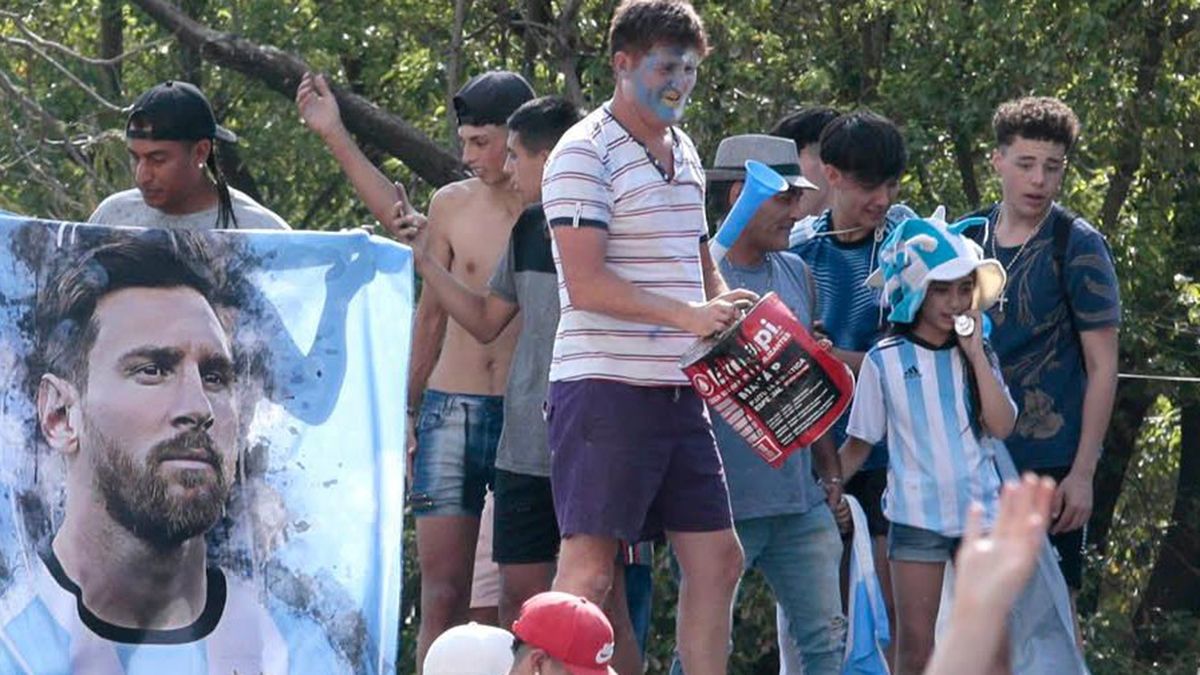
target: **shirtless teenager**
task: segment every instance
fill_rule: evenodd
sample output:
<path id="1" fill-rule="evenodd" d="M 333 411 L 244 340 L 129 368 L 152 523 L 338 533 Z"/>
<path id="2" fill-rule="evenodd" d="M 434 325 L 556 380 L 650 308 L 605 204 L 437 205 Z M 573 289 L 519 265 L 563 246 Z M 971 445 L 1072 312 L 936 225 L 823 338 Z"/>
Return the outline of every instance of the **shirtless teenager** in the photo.
<path id="1" fill-rule="evenodd" d="M 421 619 L 417 648 L 417 664 L 421 664 L 429 645 L 442 631 L 467 619 L 476 542 L 486 487 L 493 482 L 495 453 L 502 422 L 502 394 L 520 323 L 514 321 L 495 341 L 483 346 L 449 316 L 432 294 L 421 294 L 415 318 L 408 404 L 409 429 L 416 429 L 415 457 L 410 501 L 416 519 L 418 555 L 422 578 Z M 520 75 L 496 70 L 473 78 L 454 97 L 464 161 L 474 177 L 441 187 L 430 202 L 428 217 L 428 250 L 435 260 L 472 289 L 483 292 L 522 209 L 522 201 L 504 170 L 508 115 L 535 94 Z M 336 101 L 321 75 L 305 74 L 297 93 L 297 105 L 306 124 L 321 136 L 369 209 L 389 231 L 397 232 L 420 217 L 408 202 L 404 190 L 390 181 L 365 157 L 341 122 Z"/>

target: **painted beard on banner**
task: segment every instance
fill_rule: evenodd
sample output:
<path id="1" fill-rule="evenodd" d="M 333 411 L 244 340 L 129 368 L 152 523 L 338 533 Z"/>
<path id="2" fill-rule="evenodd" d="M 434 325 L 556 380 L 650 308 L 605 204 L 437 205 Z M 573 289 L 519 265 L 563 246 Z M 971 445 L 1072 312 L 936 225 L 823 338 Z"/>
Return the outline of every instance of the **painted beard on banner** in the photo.
<path id="1" fill-rule="evenodd" d="M 675 124 L 682 120 L 687 103 L 696 82 L 700 57 L 695 49 L 689 48 L 658 46 L 646 53 L 641 59 L 637 67 L 629 74 L 638 102 L 653 113 L 662 122 L 669 125 Z"/>
<path id="2" fill-rule="evenodd" d="M 215 447 L 212 439 L 206 431 L 189 431 L 154 445 L 141 466 L 112 440 L 90 425 L 91 437 L 98 441 L 93 456 L 96 487 L 111 518 L 138 538 L 159 549 L 170 549 L 208 531 L 222 515 L 230 490 L 224 466 L 225 460 Z M 192 468 L 169 470 L 162 466 L 164 461 L 187 457 L 210 464 L 210 468 Z"/>

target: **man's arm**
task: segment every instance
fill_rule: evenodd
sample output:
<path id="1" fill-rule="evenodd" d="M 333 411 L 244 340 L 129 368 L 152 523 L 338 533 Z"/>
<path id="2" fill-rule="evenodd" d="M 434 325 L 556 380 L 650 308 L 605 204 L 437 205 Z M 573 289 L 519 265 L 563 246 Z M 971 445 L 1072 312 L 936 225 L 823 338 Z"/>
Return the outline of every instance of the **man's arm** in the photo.
<path id="1" fill-rule="evenodd" d="M 392 232 L 396 218 L 395 206 L 399 200 L 407 203 L 407 195 L 369 160 L 357 145 L 342 122 L 337 102 L 323 76 L 306 72 L 297 91 L 296 104 L 303 122 L 321 138 L 339 164 L 361 200 L 384 227 Z"/>
<path id="2" fill-rule="evenodd" d="M 699 242 L 699 253 L 703 276 L 706 298 L 711 300 L 726 293 L 730 290 L 719 270 L 717 263 L 713 259 L 708 244 L 708 240 Z"/>
<path id="3" fill-rule="evenodd" d="M 836 509 L 841 499 L 843 491 L 843 482 L 842 471 L 836 447 L 832 439 L 832 433 L 826 433 L 812 444 L 811 448 L 814 467 L 826 493 L 828 503 L 831 509 Z"/>
<path id="4" fill-rule="evenodd" d="M 408 396 L 408 406 L 410 413 L 418 409 L 427 381 L 439 358 L 445 334 L 448 316 L 446 310 L 439 301 L 436 293 L 423 292 L 420 297 L 414 319 L 413 338 L 410 365 Z M 444 268 L 448 267 L 453 256 L 445 226 L 447 219 L 447 210 L 451 208 L 445 187 L 435 194 L 430 204 L 430 218 L 427 227 L 426 254 L 432 262 Z"/>
<path id="5" fill-rule="evenodd" d="M 733 324 L 737 317 L 737 310 L 734 304 L 738 299 L 754 300 L 758 297 L 750 291 L 738 290 L 714 298 L 703 304 L 689 304 L 644 290 L 614 274 L 605 263 L 608 230 L 601 227 L 560 225 L 553 228 L 570 304 L 576 309 L 603 314 L 628 321 L 674 327 L 702 336 L 714 334 Z"/>
<path id="6" fill-rule="evenodd" d="M 1104 437 L 1110 421 L 1116 392 L 1118 364 L 1118 327 L 1112 326 L 1093 330 L 1086 330 L 1079 333 L 1088 378 L 1083 403 L 1080 439 L 1072 468 L 1056 490 L 1052 514 L 1056 519 L 1051 530 L 1054 534 L 1071 531 L 1084 526 L 1090 517 L 1093 505 L 1093 481 Z"/>
<path id="7" fill-rule="evenodd" d="M 481 343 L 490 343 L 499 335 L 517 313 L 518 305 L 490 292 L 485 294 L 475 291 L 464 284 L 433 258 L 426 247 L 413 250 L 416 267 L 423 280 L 425 291 L 435 295 L 438 303 L 445 312 Z"/>

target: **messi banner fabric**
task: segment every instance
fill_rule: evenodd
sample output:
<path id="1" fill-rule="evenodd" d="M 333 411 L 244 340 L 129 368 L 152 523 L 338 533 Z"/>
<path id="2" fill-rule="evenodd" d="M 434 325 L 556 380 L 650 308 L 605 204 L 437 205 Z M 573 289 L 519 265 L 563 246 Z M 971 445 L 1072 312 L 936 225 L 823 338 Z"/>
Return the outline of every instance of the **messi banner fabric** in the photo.
<path id="1" fill-rule="evenodd" d="M 413 302 L 413 275 L 409 249 L 365 233 L 197 232 L 111 228 L 0 215 L 0 643 L 0 674 L 87 672 L 102 675 L 174 674 L 395 673 L 399 619 L 407 367 Z"/>

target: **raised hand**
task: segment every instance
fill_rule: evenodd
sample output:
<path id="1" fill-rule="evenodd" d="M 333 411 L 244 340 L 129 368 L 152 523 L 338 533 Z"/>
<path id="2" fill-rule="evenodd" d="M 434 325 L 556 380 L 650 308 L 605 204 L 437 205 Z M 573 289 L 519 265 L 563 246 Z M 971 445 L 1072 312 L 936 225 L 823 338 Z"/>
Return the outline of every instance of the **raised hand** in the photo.
<path id="1" fill-rule="evenodd" d="M 956 560 L 955 604 L 970 612 L 985 612 L 1002 616 L 1010 610 L 1033 571 L 1047 531 L 1051 505 L 1055 492 L 1055 485 L 1052 479 L 1026 474 L 1021 481 L 1005 484 L 1000 498 L 999 512 L 992 532 L 988 536 L 982 533 L 982 511 L 978 504 L 973 505 L 968 515 L 967 527 Z"/>
<path id="2" fill-rule="evenodd" d="M 303 76 L 296 95 L 296 104 L 303 123 L 323 138 L 343 128 L 338 105 L 336 99 L 322 75 L 306 72 Z"/>

